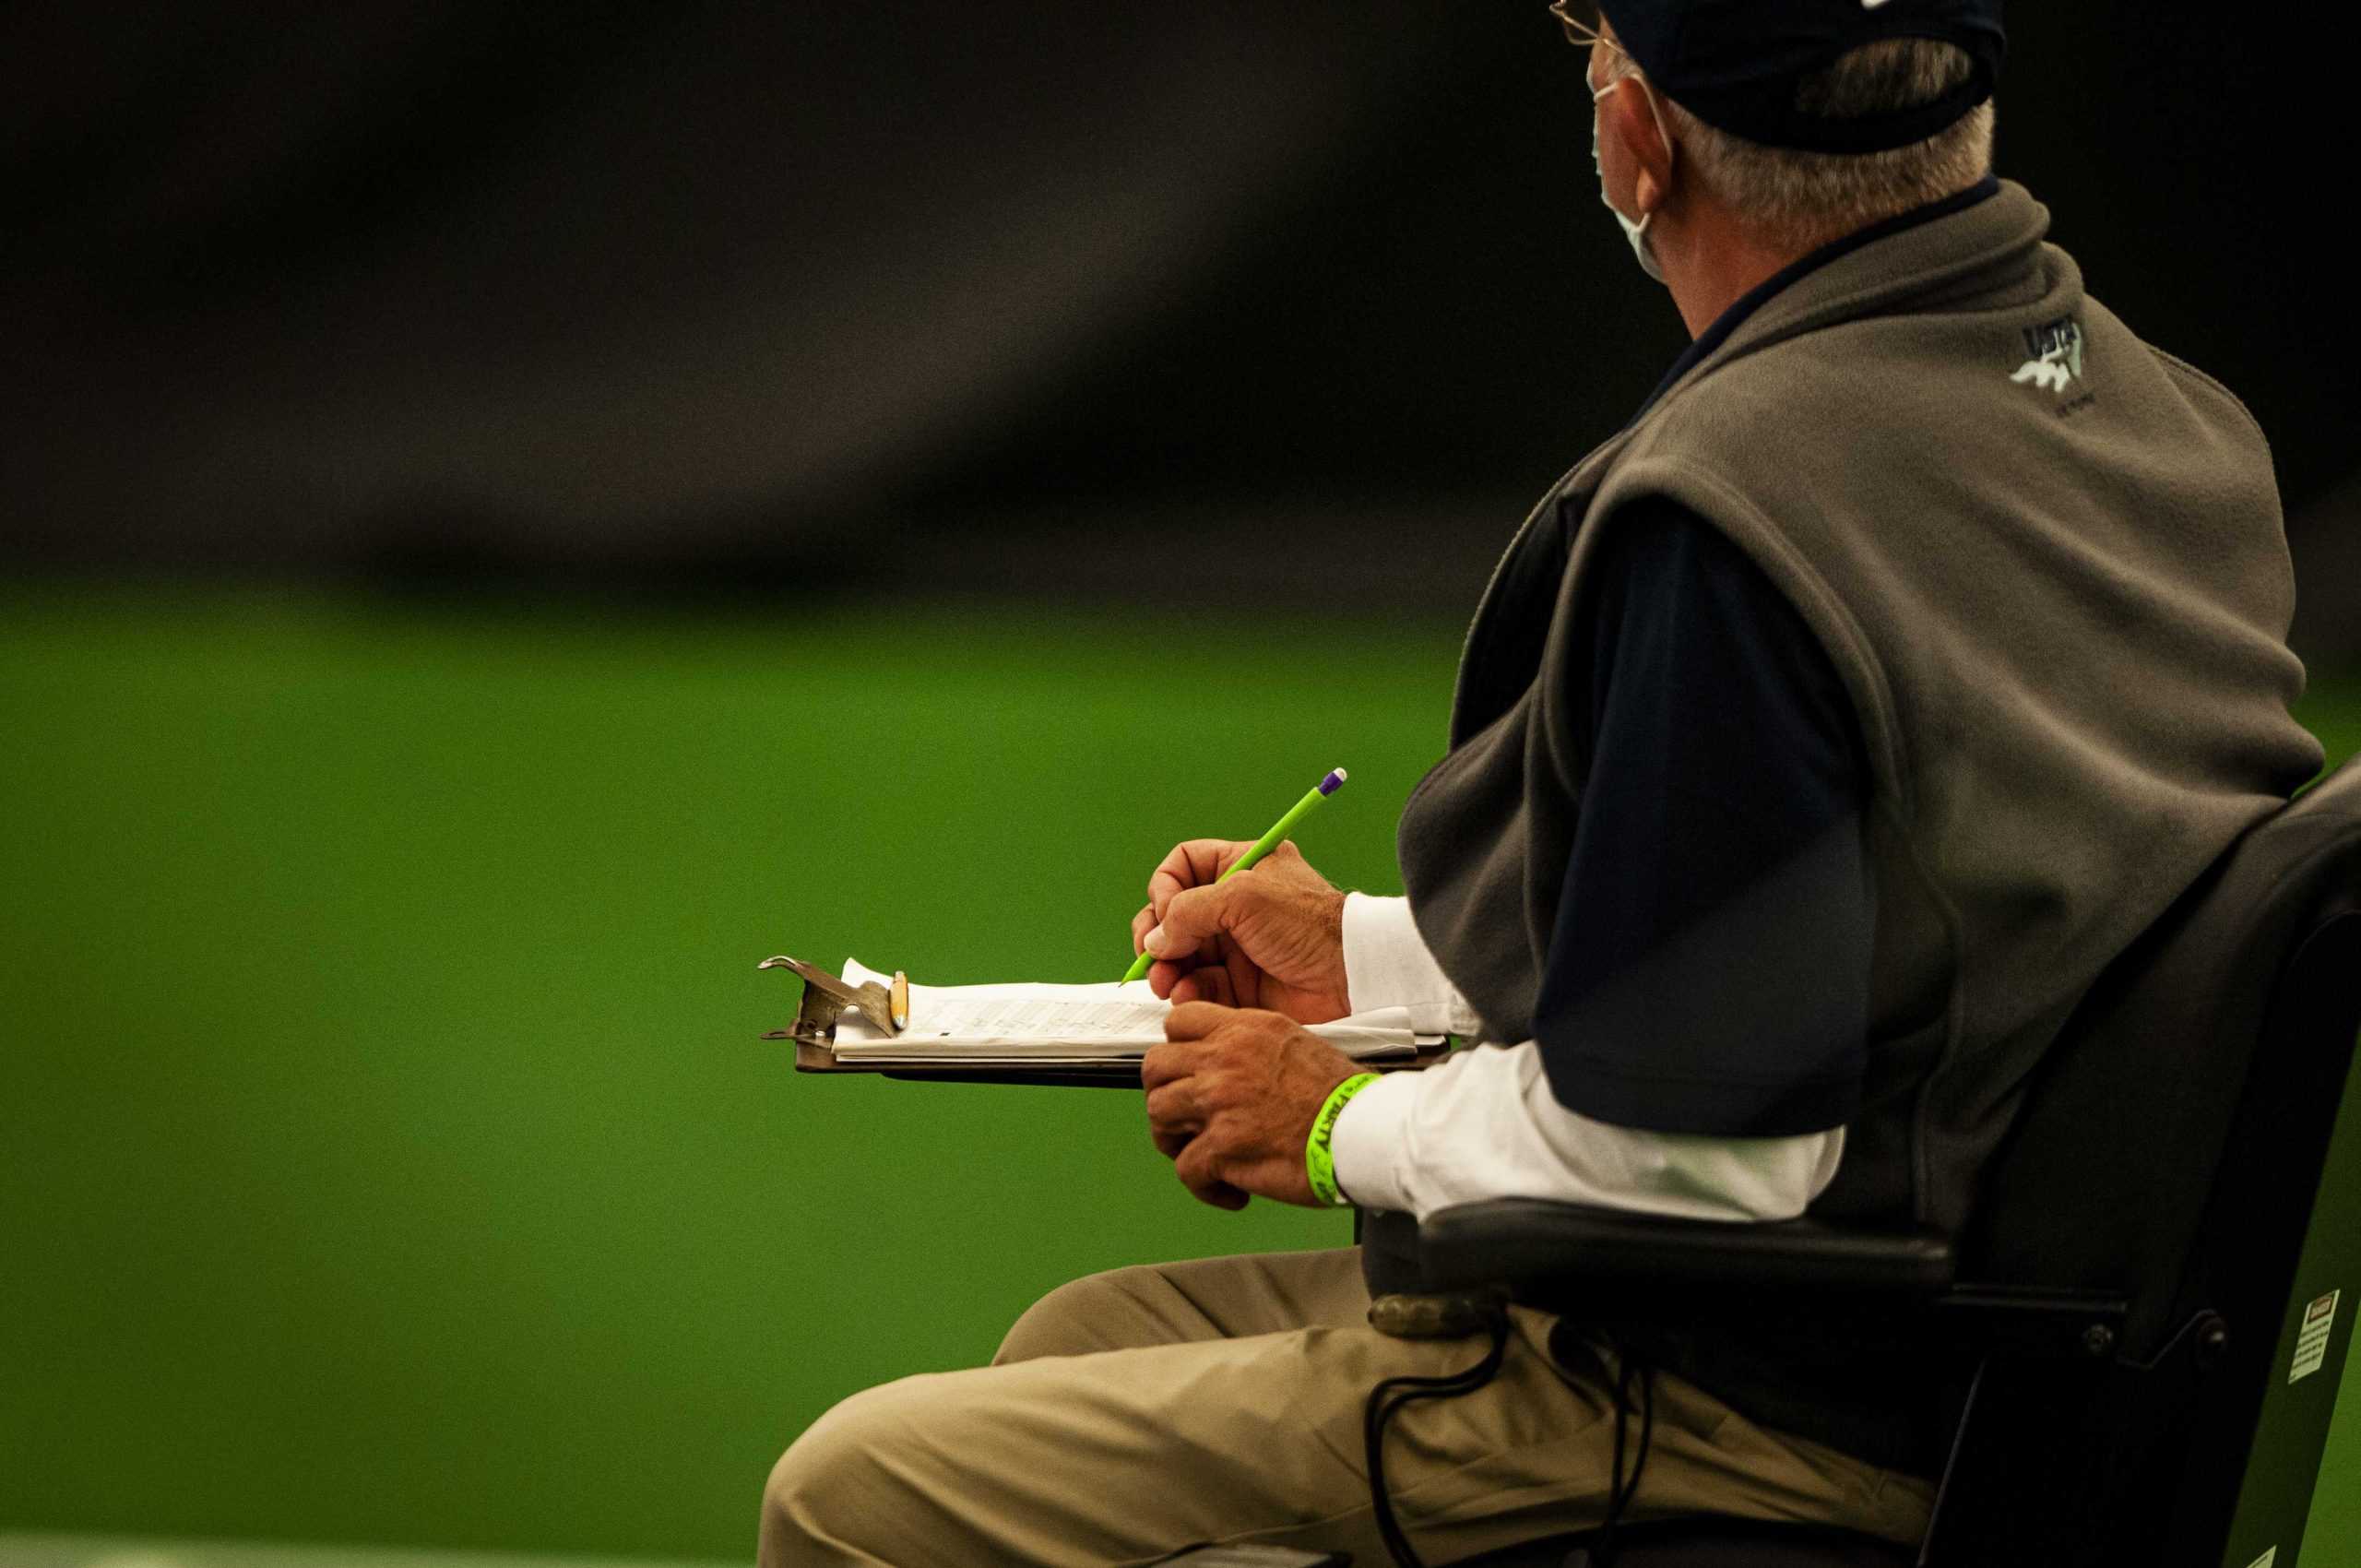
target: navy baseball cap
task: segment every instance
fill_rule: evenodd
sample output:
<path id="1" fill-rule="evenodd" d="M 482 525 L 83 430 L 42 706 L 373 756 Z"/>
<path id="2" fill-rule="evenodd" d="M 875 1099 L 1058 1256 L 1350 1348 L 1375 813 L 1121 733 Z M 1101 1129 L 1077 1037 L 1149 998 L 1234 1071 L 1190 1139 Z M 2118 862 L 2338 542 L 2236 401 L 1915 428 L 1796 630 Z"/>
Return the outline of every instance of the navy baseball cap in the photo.
<path id="1" fill-rule="evenodd" d="M 1600 0 L 1579 7 L 1605 12 L 1619 42 L 1657 88 L 1697 118 L 1739 137 L 1768 146 L 1840 154 L 1867 154 L 1926 140 L 1956 122 L 1993 94 L 2006 56 L 2000 0 Z M 1957 44 L 1975 65 L 1968 81 L 1933 101 L 1890 114 L 1840 119 L 1801 112 L 1795 103 L 1797 82 L 1857 46 L 1893 38 L 1928 38 Z"/>

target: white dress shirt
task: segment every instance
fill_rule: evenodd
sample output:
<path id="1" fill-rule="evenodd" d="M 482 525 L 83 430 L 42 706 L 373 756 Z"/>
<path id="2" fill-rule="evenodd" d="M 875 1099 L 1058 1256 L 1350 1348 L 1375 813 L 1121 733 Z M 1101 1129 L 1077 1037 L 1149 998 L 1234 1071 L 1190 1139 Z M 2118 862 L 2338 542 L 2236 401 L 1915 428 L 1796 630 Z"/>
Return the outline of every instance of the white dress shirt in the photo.
<path id="1" fill-rule="evenodd" d="M 1426 1215 L 1452 1205 L 1503 1196 L 1525 1196 L 1603 1206 L 1671 1217 L 1744 1221 L 1794 1218 L 1830 1183 L 1844 1149 L 1845 1129 L 1782 1137 L 1732 1138 L 1640 1131 L 1591 1120 L 1559 1104 L 1546 1076 L 1536 1041 L 1510 1046 L 1478 1046 L 1424 1071 L 1390 1073 L 1352 1098 L 1334 1125 L 1331 1146 L 1338 1187 L 1359 1206 Z M 1481 1026 L 1469 1005 L 1446 979 L 1411 921 L 1407 898 L 1347 895 L 1343 922 L 1349 1004 L 1355 1012 L 1387 1006 L 1407 1006 L 1417 1030 L 1474 1036 Z"/>

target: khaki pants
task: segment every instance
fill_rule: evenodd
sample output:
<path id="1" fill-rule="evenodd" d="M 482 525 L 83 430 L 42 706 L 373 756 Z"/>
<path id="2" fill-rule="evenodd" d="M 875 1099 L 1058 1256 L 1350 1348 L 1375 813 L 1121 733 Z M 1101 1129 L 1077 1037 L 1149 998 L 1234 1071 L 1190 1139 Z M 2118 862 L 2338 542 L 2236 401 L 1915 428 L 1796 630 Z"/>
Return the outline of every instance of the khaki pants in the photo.
<path id="1" fill-rule="evenodd" d="M 764 1497 L 759 1559 L 764 1565 L 1142 1564 L 1194 1542 L 1251 1542 L 1347 1550 L 1366 1568 L 1389 1562 L 1371 1518 L 1362 1437 L 1363 1402 L 1381 1378 L 1455 1373 L 1480 1359 L 1484 1338 L 1407 1342 L 1370 1329 L 1357 1248 L 1124 1268 L 1060 1287 L 1018 1319 L 991 1367 L 905 1379 L 851 1396 L 821 1418 L 778 1460 Z M 1397 1515 L 1422 1556 L 1438 1564 L 1532 1537 L 1596 1524 L 1605 1510 L 1616 1420 L 1611 1390 L 1597 1378 L 1558 1370 L 1546 1354 L 1549 1316 L 1515 1308 L 1507 1357 L 1495 1382 L 1477 1393 L 1410 1405 L 1388 1427 L 1385 1471 Z M 1660 1372 L 1645 1473 L 1626 1518 L 1703 1512 L 1842 1525 L 1915 1543 L 1928 1522 L 1931 1488 L 1809 1442 L 1756 1427 L 1691 1384 Z"/>

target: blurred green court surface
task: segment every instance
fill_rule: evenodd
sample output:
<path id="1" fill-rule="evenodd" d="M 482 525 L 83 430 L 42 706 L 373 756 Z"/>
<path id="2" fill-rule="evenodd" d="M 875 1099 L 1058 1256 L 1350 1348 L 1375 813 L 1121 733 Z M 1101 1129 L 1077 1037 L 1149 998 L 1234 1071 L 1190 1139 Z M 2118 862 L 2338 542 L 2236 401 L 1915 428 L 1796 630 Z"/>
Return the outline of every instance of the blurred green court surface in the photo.
<path id="1" fill-rule="evenodd" d="M 1178 835 L 1254 835 L 1330 765 L 1353 770 L 1303 846 L 1338 881 L 1396 892 L 1390 835 L 1400 801 L 1439 752 L 1460 626 L 1290 623 L 1276 632 L 1211 619 L 958 610 L 899 621 L 386 611 L 322 600 L 14 592 L 0 606 L 0 1528 L 743 1558 L 765 1468 L 800 1428 L 846 1392 L 906 1372 L 977 1362 L 1029 1299 L 1079 1272 L 1162 1256 L 1344 1243 L 1344 1219 L 1260 1204 L 1236 1217 L 1195 1206 L 1148 1146 L 1133 1095 L 799 1079 L 760 1032 L 787 1021 L 794 984 L 753 966 L 768 953 L 905 967 L 925 980 L 1113 978 L 1147 869 Z M 2348 1396 L 2312 1538 L 2361 1540 L 2360 1434 Z M 2361 684 L 2323 685 L 2304 711 L 2341 754 L 2361 747 Z"/>

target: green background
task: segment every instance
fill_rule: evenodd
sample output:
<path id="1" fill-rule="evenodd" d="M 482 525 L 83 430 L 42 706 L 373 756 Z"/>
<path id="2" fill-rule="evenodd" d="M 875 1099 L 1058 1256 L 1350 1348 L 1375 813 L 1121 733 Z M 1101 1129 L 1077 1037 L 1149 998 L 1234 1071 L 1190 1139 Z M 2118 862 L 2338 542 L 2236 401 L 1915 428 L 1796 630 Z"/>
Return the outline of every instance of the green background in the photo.
<path id="1" fill-rule="evenodd" d="M 1180 609 L 1134 616 L 947 606 L 896 616 L 421 606 L 300 594 L 15 590 L 0 598 L 0 1528 L 745 1557 L 766 1467 L 802 1426 L 846 1392 L 908 1372 L 977 1362 L 1026 1302 L 1065 1277 L 1127 1261 L 1347 1241 L 1343 1218 L 1258 1204 L 1236 1217 L 1195 1206 L 1150 1149 L 1133 1095 L 798 1078 L 762 1031 L 788 1021 L 795 984 L 753 966 L 768 953 L 908 968 L 926 981 L 1112 979 L 1147 870 L 1177 835 L 1252 836 L 1330 765 L 1354 776 L 1301 841 L 1340 883 L 1398 892 L 1390 830 L 1403 797 L 1440 751 L 1458 624 L 1244 623 Z M 2312 1538 L 2361 1538 L 2361 1423 L 2350 1372 Z M 2361 682 L 2318 682 L 2301 714 L 2341 756 L 2361 748 Z"/>

